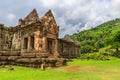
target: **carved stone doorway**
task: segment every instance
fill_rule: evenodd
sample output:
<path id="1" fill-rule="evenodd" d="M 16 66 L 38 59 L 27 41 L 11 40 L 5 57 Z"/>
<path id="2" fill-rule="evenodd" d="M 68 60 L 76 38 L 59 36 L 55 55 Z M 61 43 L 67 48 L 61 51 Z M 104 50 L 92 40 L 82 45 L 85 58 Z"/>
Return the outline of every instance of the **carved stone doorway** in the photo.
<path id="1" fill-rule="evenodd" d="M 48 38 L 47 41 L 47 48 L 50 55 L 51 55 L 55 52 L 53 52 L 54 48 L 54 39 L 52 39 Z"/>
<path id="2" fill-rule="evenodd" d="M 24 38 L 24 49 L 27 49 L 28 47 L 28 38 Z"/>

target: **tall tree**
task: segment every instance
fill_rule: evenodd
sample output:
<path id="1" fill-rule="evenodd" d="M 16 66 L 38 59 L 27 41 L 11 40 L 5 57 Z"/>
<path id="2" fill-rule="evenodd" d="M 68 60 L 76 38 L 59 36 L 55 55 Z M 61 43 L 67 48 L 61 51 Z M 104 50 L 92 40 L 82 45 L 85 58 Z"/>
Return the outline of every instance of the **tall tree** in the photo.
<path id="1" fill-rule="evenodd" d="M 115 35 L 113 39 L 113 47 L 116 48 L 116 51 L 119 51 L 120 43 L 120 31 L 118 31 Z"/>

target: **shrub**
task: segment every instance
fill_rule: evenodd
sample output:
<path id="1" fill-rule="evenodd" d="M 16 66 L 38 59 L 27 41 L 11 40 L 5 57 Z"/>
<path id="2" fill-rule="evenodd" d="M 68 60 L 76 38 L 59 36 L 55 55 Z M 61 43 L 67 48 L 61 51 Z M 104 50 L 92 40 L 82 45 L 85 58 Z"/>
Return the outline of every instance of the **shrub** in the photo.
<path id="1" fill-rule="evenodd" d="M 89 54 L 83 54 L 80 58 L 80 59 L 84 59 L 88 60 L 92 59 L 93 60 L 109 60 L 110 59 L 109 56 L 104 55 L 100 53 L 91 53 L 93 54 L 87 53 Z"/>
<path id="2" fill-rule="evenodd" d="M 82 54 L 87 53 L 94 49 L 94 47 L 89 45 L 86 45 L 81 47 L 81 52 Z"/>

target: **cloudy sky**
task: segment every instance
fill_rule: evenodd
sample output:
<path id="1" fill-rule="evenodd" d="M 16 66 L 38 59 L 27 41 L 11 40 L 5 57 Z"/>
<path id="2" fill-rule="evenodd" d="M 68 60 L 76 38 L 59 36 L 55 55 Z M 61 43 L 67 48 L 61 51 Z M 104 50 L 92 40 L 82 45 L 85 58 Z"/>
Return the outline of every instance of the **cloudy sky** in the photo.
<path id="1" fill-rule="evenodd" d="M 119 18 L 120 16 L 120 0 L 2 0 L 0 3 L 0 23 L 2 23 L 6 25 L 7 26 L 14 26 L 19 22 L 17 22 L 19 18 L 23 18 L 34 8 L 36 8 L 40 17 L 44 15 L 44 13 L 51 9 L 55 17 L 57 24 L 60 25 L 60 37 L 62 37 L 66 34 L 71 34 L 81 30 L 88 29 L 95 26 L 100 24 L 104 22 L 112 19 Z"/>

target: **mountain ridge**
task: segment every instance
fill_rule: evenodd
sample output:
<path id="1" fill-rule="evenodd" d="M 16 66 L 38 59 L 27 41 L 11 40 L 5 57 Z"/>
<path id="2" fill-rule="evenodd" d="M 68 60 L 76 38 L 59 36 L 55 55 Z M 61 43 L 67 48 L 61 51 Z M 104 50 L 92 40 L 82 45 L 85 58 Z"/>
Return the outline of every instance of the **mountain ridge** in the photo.
<path id="1" fill-rule="evenodd" d="M 81 51 L 82 53 L 86 53 L 90 51 L 90 50 L 94 50 L 102 48 L 107 46 L 112 45 L 111 43 L 114 37 L 117 33 L 118 32 L 120 31 L 120 18 L 115 18 L 117 19 L 111 20 L 109 21 L 95 27 L 96 28 L 90 28 L 92 29 L 82 31 L 77 33 L 75 33 L 72 35 L 71 36 L 72 38 L 78 41 L 79 41 L 79 42 L 81 46 Z M 83 49 L 85 48 L 86 46 L 86 49 L 90 49 L 85 51 Z"/>

